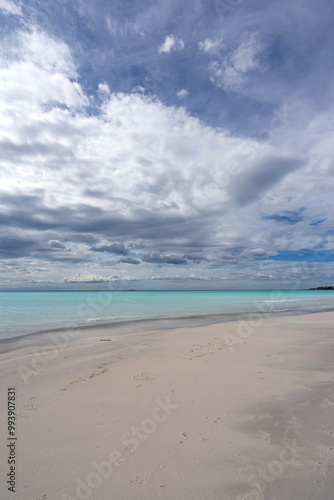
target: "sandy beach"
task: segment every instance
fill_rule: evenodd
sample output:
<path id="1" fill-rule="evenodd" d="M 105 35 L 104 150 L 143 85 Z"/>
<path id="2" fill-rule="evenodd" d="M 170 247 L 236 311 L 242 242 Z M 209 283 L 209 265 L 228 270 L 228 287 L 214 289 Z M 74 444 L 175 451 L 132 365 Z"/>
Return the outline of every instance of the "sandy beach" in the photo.
<path id="1" fill-rule="evenodd" d="M 91 329 L 71 337 L 69 332 L 58 332 L 57 336 L 37 335 L 0 343 L 2 449 L 1 458 L 2 481 L 0 495 L 1 499 L 44 500 L 95 499 L 142 500 L 226 500 L 332 500 L 334 487 L 334 365 L 333 311 L 314 314 L 238 321 L 197 327 L 150 331 L 111 336 L 108 329 Z M 7 388 L 15 388 L 15 441 L 7 440 Z M 10 444 L 15 452 L 15 492 L 9 491 L 4 477 L 9 471 Z"/>

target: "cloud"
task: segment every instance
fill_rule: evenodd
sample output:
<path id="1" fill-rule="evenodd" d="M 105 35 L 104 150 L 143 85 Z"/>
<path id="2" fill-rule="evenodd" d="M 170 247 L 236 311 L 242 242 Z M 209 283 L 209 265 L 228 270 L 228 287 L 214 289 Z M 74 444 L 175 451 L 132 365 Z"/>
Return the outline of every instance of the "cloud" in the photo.
<path id="1" fill-rule="evenodd" d="M 174 35 L 170 35 L 165 37 L 164 43 L 159 47 L 158 52 L 161 53 L 169 53 L 172 51 L 182 51 L 184 48 L 184 44 L 183 40 Z"/>
<path id="2" fill-rule="evenodd" d="M 112 17 L 108 15 L 106 21 L 107 28 L 111 36 L 116 38 L 119 37 L 123 38 L 135 36 L 145 36 L 144 32 L 141 30 L 140 25 L 124 17 L 122 20 L 116 20 L 112 18 Z"/>
<path id="3" fill-rule="evenodd" d="M 97 247 L 91 248 L 91 251 L 104 253 L 105 252 L 115 254 L 128 255 L 128 251 L 125 247 L 123 243 L 113 243 L 109 245 L 104 245 L 100 247 Z"/>
<path id="4" fill-rule="evenodd" d="M 130 256 L 128 257 L 124 257 L 119 259 L 118 262 L 123 263 L 132 264 L 136 265 L 140 264 L 140 260 L 134 258 Z"/>
<path id="5" fill-rule="evenodd" d="M 115 274 L 108 276 L 95 275 L 91 274 L 80 273 L 76 273 L 76 274 L 68 276 L 63 277 L 61 281 L 63 283 L 94 283 L 111 282 L 115 281 L 119 279 L 119 276 Z"/>
<path id="6" fill-rule="evenodd" d="M 110 89 L 108 85 L 109 84 L 103 83 L 99 83 L 98 88 L 98 92 L 100 97 L 105 98 L 111 94 Z"/>
<path id="7" fill-rule="evenodd" d="M 80 243 L 94 244 L 98 243 L 99 239 L 95 235 L 89 234 L 82 234 L 78 233 L 80 234 L 64 234 L 61 236 L 59 236 L 63 242 Z"/>
<path id="8" fill-rule="evenodd" d="M 252 249 L 247 252 L 252 256 L 259 258 L 263 258 L 268 257 L 268 252 L 262 248 L 255 248 L 257 249 Z"/>
<path id="9" fill-rule="evenodd" d="M 187 97 L 188 95 L 188 91 L 185 89 L 181 89 L 181 90 L 177 92 L 176 96 L 181 100 Z"/>
<path id="10" fill-rule="evenodd" d="M 62 244 L 56 241 L 51 241 L 49 244 L 51 248 L 58 249 L 65 249 L 65 246 Z"/>
<path id="11" fill-rule="evenodd" d="M 253 70 L 258 69 L 260 64 L 258 60 L 258 56 L 263 49 L 262 45 L 259 41 L 257 35 L 253 33 L 250 37 L 240 44 L 238 48 L 234 51 L 230 57 L 230 61 L 236 71 L 243 73 Z"/>
<path id="12" fill-rule="evenodd" d="M 275 156 L 267 155 L 258 160 L 244 172 L 232 180 L 230 188 L 230 193 L 235 202 L 240 206 L 245 206 L 255 201 L 288 175 L 305 165 L 305 159 L 294 155 L 288 156 Z"/>
<path id="13" fill-rule="evenodd" d="M 68 46 L 63 42 L 49 36 L 36 28 L 31 31 L 20 31 L 7 37 L 3 41 L 0 53 L 0 98 L 7 108 L 15 105 L 20 106 L 43 105 L 55 103 L 62 104 L 71 108 L 79 108 L 87 105 L 89 101 L 77 80 L 76 68 Z"/>
<path id="14" fill-rule="evenodd" d="M 142 256 L 141 259 L 144 262 L 162 264 L 187 265 L 188 263 L 187 259 L 183 256 L 173 255 L 163 255 L 157 252 L 152 252 L 154 253 L 148 253 Z"/>
<path id="15" fill-rule="evenodd" d="M 188 260 L 196 263 L 200 263 L 204 261 L 207 262 L 208 262 L 208 260 L 206 256 L 198 254 L 194 254 L 188 253 L 184 255 L 184 258 Z"/>
<path id="16" fill-rule="evenodd" d="M 243 42 L 230 54 L 221 61 L 219 60 L 215 60 L 210 63 L 209 67 L 210 81 L 216 86 L 222 88 L 226 91 L 238 92 L 248 83 L 248 74 L 260 68 L 259 55 L 263 49 L 263 47 L 256 34 L 252 34 Z M 211 47 L 208 43 L 207 47 Z M 209 52 L 208 48 L 205 52 Z"/>
<path id="17" fill-rule="evenodd" d="M 21 2 L 17 2 L 15 3 L 9 0 L 0 0 L 0 10 L 2 10 L 6 15 L 11 14 L 21 16 L 23 15 L 22 10 L 22 6 Z"/>
<path id="18" fill-rule="evenodd" d="M 32 249 L 36 247 L 36 242 L 31 239 L 21 237 L 9 236 L 0 236 L 0 253 L 1 257 L 6 258 L 18 258 L 31 254 Z"/>
<path id="19" fill-rule="evenodd" d="M 204 42 L 201 41 L 198 43 L 199 49 L 205 53 L 214 53 L 219 52 L 222 48 L 223 47 L 221 39 L 213 40 L 212 40 L 208 38 L 203 41 Z"/>
<path id="20" fill-rule="evenodd" d="M 305 105 L 304 97 L 296 99 L 282 92 L 288 111 L 277 126 L 277 109 L 242 92 L 255 75 L 264 69 L 264 55 L 269 53 L 268 37 L 264 38 L 267 50 L 255 35 L 235 43 L 236 36 L 223 35 L 226 46 L 216 44 L 221 32 L 201 32 L 198 36 L 204 45 L 199 53 L 197 39 L 180 58 L 159 57 L 156 51 L 160 35 L 147 32 L 144 46 L 130 29 L 113 41 L 115 56 L 111 64 L 103 36 L 111 37 L 102 18 L 105 31 L 90 52 L 83 54 L 82 47 L 91 44 L 88 34 L 79 43 L 72 31 L 62 38 L 61 11 L 57 18 L 57 37 L 20 21 L 17 31 L 8 30 L 2 39 L 0 73 L 0 103 L 2 110 L 0 125 L 1 182 L 0 203 L 0 235 L 5 277 L 18 283 L 29 272 L 31 277 L 56 283 L 81 271 L 83 278 L 78 282 L 108 280 L 108 266 L 116 266 L 121 280 L 131 269 L 131 279 L 146 283 L 151 277 L 153 264 L 161 265 L 159 280 L 187 280 L 191 269 L 201 279 L 211 282 L 226 280 L 254 280 L 265 274 L 289 281 L 296 271 L 283 273 L 277 262 L 265 263 L 275 252 L 296 251 L 305 248 L 332 248 L 334 242 L 331 228 L 333 223 L 333 115 L 331 104 L 325 109 Z M 240 84 L 230 86 L 242 93 L 238 98 L 215 91 L 199 69 L 207 68 L 209 58 L 221 68 L 233 68 L 231 80 L 240 76 Z M 146 89 L 148 66 L 167 77 L 161 78 L 155 93 Z M 190 95 L 185 109 L 177 98 L 185 98 L 186 85 Z M 133 17 L 133 23 L 138 26 L 146 20 Z M 176 43 L 169 50 L 178 50 L 181 46 Z M 251 126 L 243 128 L 246 120 Z M 212 106 L 213 114 L 206 112 Z"/>

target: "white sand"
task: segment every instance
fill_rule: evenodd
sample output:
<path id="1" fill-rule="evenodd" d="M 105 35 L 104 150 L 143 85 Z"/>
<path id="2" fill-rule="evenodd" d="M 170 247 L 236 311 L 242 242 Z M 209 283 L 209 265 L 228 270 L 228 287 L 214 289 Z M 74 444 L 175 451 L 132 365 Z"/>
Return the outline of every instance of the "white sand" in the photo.
<path id="1" fill-rule="evenodd" d="M 240 500 L 244 499 L 293 500 L 332 500 L 334 496 L 334 356 L 333 312 L 298 316 L 266 319 L 258 326 L 233 322 L 201 327 L 110 337 L 107 330 L 87 330 L 82 340 L 71 341 L 65 348 L 58 347 L 45 336 L 25 338 L 0 345 L 1 399 L 1 499 L 40 500 L 98 499 L 105 500 Z M 16 387 L 16 493 L 8 491 L 5 476 L 9 469 L 7 462 L 7 387 Z M 47 351 L 54 359 L 45 359 Z"/>

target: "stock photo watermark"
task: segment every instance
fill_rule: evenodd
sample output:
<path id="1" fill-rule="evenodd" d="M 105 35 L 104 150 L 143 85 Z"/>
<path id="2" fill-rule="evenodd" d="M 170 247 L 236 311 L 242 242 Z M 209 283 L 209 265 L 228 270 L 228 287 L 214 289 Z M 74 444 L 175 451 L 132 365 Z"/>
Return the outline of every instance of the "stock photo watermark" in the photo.
<path id="1" fill-rule="evenodd" d="M 138 450 L 142 443 L 155 433 L 159 425 L 167 421 L 174 411 L 178 409 L 179 405 L 171 402 L 168 395 L 163 402 L 159 397 L 155 401 L 156 405 L 152 412 L 151 417 L 144 418 L 139 426 L 132 426 L 130 429 L 123 433 L 120 439 L 120 449 L 122 446 L 122 452 L 117 449 L 112 450 L 106 459 L 99 463 L 95 461 L 91 462 L 92 470 L 84 479 L 80 478 L 76 478 L 75 483 L 76 483 L 74 495 L 63 492 L 59 500 L 86 500 L 90 498 L 95 490 L 96 490 L 102 485 L 103 481 L 108 479 L 113 473 L 115 468 L 123 464 L 127 459 L 124 452 L 127 451 L 132 455 Z"/>
<path id="2" fill-rule="evenodd" d="M 280 449 L 277 458 L 269 462 L 266 466 L 258 467 L 256 473 L 250 475 L 247 479 L 247 485 L 254 489 L 237 495 L 236 500 L 248 500 L 254 497 L 253 493 L 256 492 L 263 493 L 269 485 L 273 483 L 281 477 L 289 468 L 294 467 L 298 470 L 302 469 L 304 465 L 303 460 L 303 453 L 306 449 L 297 445 L 297 441 L 295 437 L 289 438 L 287 435 L 292 428 L 289 428 L 280 444 Z"/>
<path id="3" fill-rule="evenodd" d="M 236 334 L 225 332 L 223 335 L 224 342 L 230 353 L 236 352 L 234 346 L 238 344 L 242 344 L 253 335 L 255 329 L 263 324 L 265 318 L 268 313 L 273 312 L 271 303 L 279 300 L 283 300 L 285 296 L 284 292 L 279 291 L 275 291 L 270 293 L 270 297 L 268 301 L 266 306 L 262 305 L 256 305 L 260 312 L 249 314 L 249 317 L 245 320 L 238 320 L 236 323 Z"/>

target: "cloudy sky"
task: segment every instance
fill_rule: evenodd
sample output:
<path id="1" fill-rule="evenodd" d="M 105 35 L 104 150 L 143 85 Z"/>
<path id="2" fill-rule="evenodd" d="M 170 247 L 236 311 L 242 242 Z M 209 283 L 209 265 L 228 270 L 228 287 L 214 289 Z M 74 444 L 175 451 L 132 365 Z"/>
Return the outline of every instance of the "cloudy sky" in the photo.
<path id="1" fill-rule="evenodd" d="M 333 3 L 323 0 L 137 0 L 0 0 L 0 285 L 1 289 L 26 288 L 172 288 L 292 288 L 334 284 L 333 216 L 334 194 L 334 64 Z"/>

